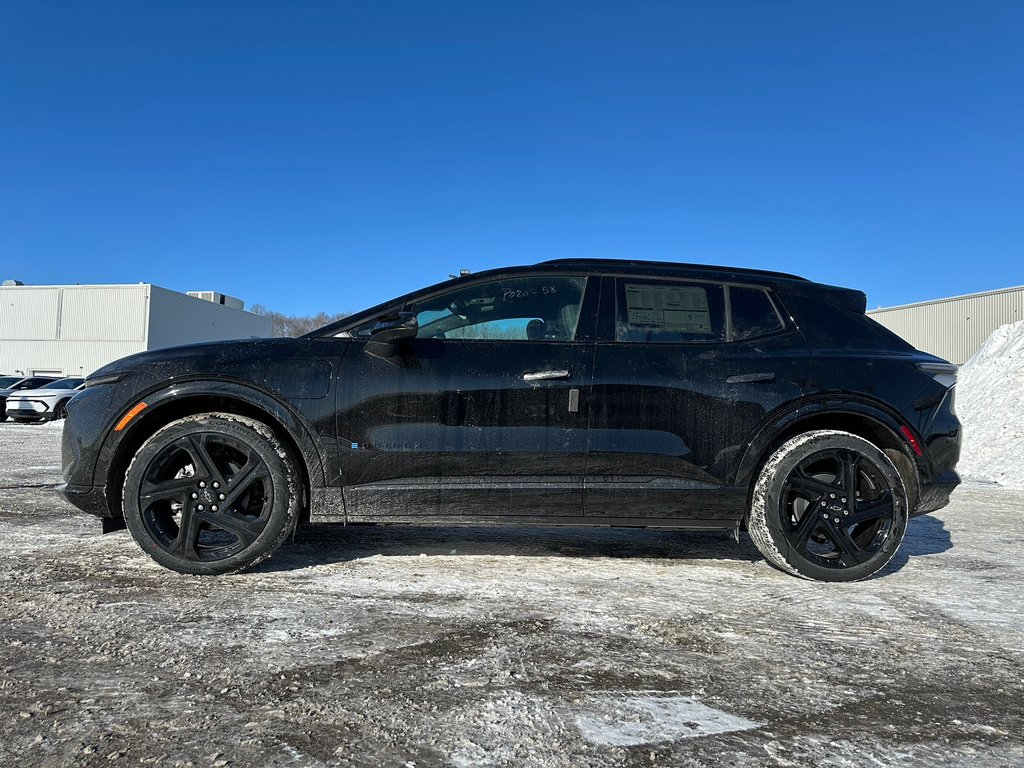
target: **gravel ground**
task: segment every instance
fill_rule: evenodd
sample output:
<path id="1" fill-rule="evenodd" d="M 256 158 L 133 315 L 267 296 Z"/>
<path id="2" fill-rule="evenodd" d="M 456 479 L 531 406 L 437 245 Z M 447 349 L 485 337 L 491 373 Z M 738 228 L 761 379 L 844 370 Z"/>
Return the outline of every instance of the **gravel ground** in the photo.
<path id="1" fill-rule="evenodd" d="M 1024 765 L 1024 626 L 1020 545 L 1024 540 L 1024 493 L 977 485 L 958 489 L 950 508 L 913 521 L 897 561 L 871 581 L 847 586 L 804 582 L 768 567 L 745 537 L 738 546 L 725 536 L 620 530 L 328 527 L 307 529 L 257 571 L 227 578 L 177 576 L 151 562 L 124 532 L 102 536 L 97 521 L 76 511 L 57 496 L 60 426 L 0 424 L 0 532 L 7 554 L 0 561 L 2 644 L 0 652 L 0 765 L 647 766 L 843 766 Z"/>

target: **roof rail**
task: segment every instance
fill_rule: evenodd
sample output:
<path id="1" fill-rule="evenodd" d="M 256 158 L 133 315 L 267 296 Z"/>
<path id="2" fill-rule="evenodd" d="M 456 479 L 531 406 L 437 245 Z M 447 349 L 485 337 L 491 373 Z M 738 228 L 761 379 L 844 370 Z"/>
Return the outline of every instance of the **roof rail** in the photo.
<path id="1" fill-rule="evenodd" d="M 712 272 L 724 272 L 765 276 L 795 280 L 810 283 L 808 279 L 794 274 L 775 271 L 739 267 L 660 261 L 623 259 L 579 258 L 562 258 L 538 262 L 538 265 L 588 265 L 643 266 L 669 268 L 679 268 Z"/>

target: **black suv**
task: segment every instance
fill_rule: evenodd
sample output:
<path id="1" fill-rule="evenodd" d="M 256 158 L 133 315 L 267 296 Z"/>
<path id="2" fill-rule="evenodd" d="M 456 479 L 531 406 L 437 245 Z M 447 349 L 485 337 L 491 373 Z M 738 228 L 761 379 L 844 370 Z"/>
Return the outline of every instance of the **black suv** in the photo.
<path id="1" fill-rule="evenodd" d="M 300 520 L 356 523 L 587 525 L 748 532 L 769 562 L 799 576 L 834 581 L 867 578 L 894 557 L 911 516 L 943 507 L 955 485 L 961 428 L 952 408 L 956 367 L 918 350 L 865 316 L 865 294 L 776 272 L 640 261 L 559 260 L 463 276 L 398 298 L 301 337 L 205 344 L 142 353 L 115 362 L 94 373 L 71 403 L 63 439 L 65 495 L 74 505 L 103 517 L 105 531 L 126 526 L 154 560 L 181 573 L 214 574 L 244 570 L 271 555 Z"/>

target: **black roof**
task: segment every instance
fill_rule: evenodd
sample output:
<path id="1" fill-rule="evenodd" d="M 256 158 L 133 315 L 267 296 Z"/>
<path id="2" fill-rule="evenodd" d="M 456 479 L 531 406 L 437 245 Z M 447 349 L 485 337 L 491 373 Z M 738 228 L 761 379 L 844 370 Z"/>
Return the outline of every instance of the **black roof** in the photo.
<path id="1" fill-rule="evenodd" d="M 676 270 L 721 275 L 747 275 L 808 282 L 807 278 L 793 274 L 776 271 L 689 263 L 623 259 L 573 258 L 563 258 L 538 262 L 535 266 L 554 266 L 598 268 L 629 268 L 638 267 L 670 271 Z"/>
<path id="2" fill-rule="evenodd" d="M 404 303 L 416 297 L 443 290 L 457 281 L 496 278 L 508 272 L 542 270 L 566 271 L 581 270 L 593 272 L 642 274 L 652 277 L 685 275 L 689 278 L 700 280 L 718 280 L 726 282 L 770 284 L 788 291 L 832 301 L 858 313 L 864 313 L 867 297 L 860 291 L 818 283 L 794 274 L 768 270 L 675 262 L 622 259 L 576 258 L 561 258 L 532 264 L 495 268 L 458 277 L 453 280 L 443 281 L 356 313 L 307 334 L 307 336 L 322 335 L 351 324 L 386 307 Z"/>

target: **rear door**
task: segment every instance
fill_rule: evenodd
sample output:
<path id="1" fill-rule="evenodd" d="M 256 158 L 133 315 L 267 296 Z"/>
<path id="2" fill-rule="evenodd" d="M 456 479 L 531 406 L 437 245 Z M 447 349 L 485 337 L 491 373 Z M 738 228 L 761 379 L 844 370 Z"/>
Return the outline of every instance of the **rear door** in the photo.
<path id="1" fill-rule="evenodd" d="M 584 275 L 528 273 L 479 282 L 460 280 L 449 289 L 397 308 L 416 313 L 420 334 L 384 353 L 357 331 L 342 365 L 338 414 L 344 472 L 346 510 L 350 520 L 380 520 L 408 518 L 454 519 L 508 517 L 573 519 L 582 516 L 582 492 L 587 450 L 587 392 L 592 374 L 593 334 L 597 293 Z"/>
<path id="2" fill-rule="evenodd" d="M 602 302 L 602 322 L 596 347 L 591 407 L 590 453 L 585 484 L 585 514 L 594 518 L 673 519 L 696 527 L 717 525 L 742 514 L 746 491 L 731 484 L 743 448 L 772 411 L 802 393 L 809 355 L 803 339 L 762 287 L 643 277 L 619 277 L 608 282 Z"/>

